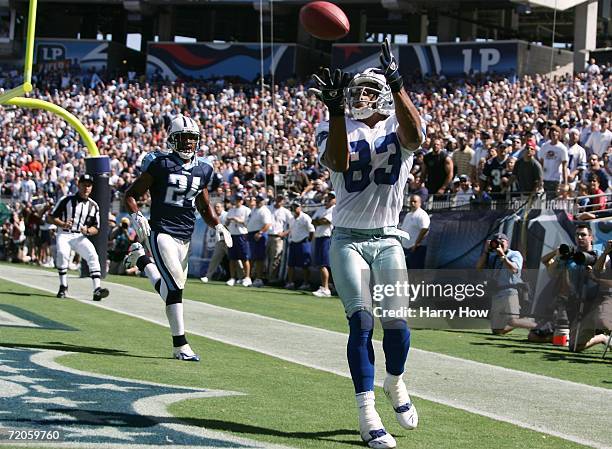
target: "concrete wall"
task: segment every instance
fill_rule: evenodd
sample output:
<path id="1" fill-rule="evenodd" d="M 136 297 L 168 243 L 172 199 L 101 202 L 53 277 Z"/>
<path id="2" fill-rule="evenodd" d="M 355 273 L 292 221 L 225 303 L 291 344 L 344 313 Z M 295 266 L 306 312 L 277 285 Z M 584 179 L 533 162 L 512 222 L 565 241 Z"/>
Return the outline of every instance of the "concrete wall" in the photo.
<path id="1" fill-rule="evenodd" d="M 541 73 L 542 74 L 550 72 L 551 54 L 551 47 L 545 46 L 539 46 L 520 41 L 518 52 L 518 75 Z M 553 70 L 554 74 L 569 73 L 573 72 L 573 53 L 569 51 L 555 49 L 553 57 Z"/>

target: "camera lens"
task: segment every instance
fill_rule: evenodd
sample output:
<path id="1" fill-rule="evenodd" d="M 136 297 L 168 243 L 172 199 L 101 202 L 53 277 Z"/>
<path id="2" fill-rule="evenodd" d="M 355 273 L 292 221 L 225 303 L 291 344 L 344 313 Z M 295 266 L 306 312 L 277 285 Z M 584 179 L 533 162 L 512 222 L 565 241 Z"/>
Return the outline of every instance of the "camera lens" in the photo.
<path id="1" fill-rule="evenodd" d="M 559 247 L 559 252 L 561 256 L 566 256 L 570 254 L 570 249 L 569 245 L 565 244 L 561 244 Z"/>

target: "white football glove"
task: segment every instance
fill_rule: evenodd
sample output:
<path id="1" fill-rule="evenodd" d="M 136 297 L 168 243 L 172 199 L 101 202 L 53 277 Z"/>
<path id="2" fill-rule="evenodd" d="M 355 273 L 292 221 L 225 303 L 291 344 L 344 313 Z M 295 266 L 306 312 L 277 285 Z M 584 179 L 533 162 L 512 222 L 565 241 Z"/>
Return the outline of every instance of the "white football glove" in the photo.
<path id="1" fill-rule="evenodd" d="M 131 218 L 132 226 L 136 232 L 139 241 L 144 244 L 148 242 L 151 230 L 148 220 L 144 217 L 140 211 L 135 213 L 131 214 Z"/>
<path id="2" fill-rule="evenodd" d="M 224 242 L 228 248 L 231 248 L 233 245 L 232 237 L 229 231 L 223 224 L 220 223 L 214 227 L 217 233 L 217 237 L 220 241 L 224 241 Z"/>

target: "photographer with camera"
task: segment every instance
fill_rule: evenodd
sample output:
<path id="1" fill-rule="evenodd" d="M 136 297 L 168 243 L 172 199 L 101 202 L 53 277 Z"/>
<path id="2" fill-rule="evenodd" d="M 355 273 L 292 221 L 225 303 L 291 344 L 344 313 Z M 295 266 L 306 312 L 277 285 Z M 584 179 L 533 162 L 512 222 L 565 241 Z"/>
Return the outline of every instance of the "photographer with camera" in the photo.
<path id="1" fill-rule="evenodd" d="M 563 244 L 557 249 L 545 255 L 542 260 L 549 270 L 558 269 L 564 272 L 562 292 L 567 294 L 567 312 L 570 323 L 570 330 L 569 349 L 573 352 L 579 352 L 596 344 L 607 342 L 607 338 L 600 330 L 612 328 L 612 284 L 610 277 L 609 256 L 612 246 L 609 241 L 605 251 L 601 253 L 593 247 L 593 237 L 591 229 L 587 224 L 581 224 L 576 227 L 575 239 L 576 247 Z"/>
<path id="2" fill-rule="evenodd" d="M 495 286 L 495 292 L 493 296 L 489 315 L 493 334 L 500 335 L 506 334 L 516 328 L 522 328 L 531 329 L 535 327 L 535 323 L 532 319 L 518 318 L 520 310 L 519 291 L 525 285 L 521 278 L 521 270 L 523 263 L 523 257 L 520 252 L 509 249 L 509 239 L 504 233 L 496 233 L 491 240 L 486 240 L 482 253 L 476 266 L 478 270 L 487 269 L 492 271 L 492 278 L 488 283 Z"/>
<path id="3" fill-rule="evenodd" d="M 130 223 L 129 218 L 123 217 L 120 222 L 120 224 L 113 229 L 109 237 L 108 249 L 108 258 L 110 262 L 109 267 L 109 274 L 116 274 L 123 275 L 127 273 L 123 262 L 128 253 L 129 248 L 134 239 L 130 236 L 129 227 Z"/>

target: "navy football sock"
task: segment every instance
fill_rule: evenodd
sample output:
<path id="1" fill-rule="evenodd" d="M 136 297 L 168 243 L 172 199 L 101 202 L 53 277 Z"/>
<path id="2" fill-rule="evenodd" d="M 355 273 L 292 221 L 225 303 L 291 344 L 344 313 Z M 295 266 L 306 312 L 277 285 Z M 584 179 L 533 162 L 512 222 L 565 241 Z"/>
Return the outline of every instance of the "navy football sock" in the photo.
<path id="1" fill-rule="evenodd" d="M 404 372 L 404 368 L 410 346 L 410 331 L 404 321 L 399 320 L 390 325 L 384 325 L 383 348 L 386 361 L 386 371 L 390 374 L 398 376 Z"/>
<path id="2" fill-rule="evenodd" d="M 350 332 L 347 347 L 347 356 L 350 370 L 356 394 L 367 391 L 372 391 L 374 387 L 374 363 L 375 357 L 372 343 L 373 325 L 374 323 L 372 315 L 366 311 L 358 311 L 352 315 L 349 321 Z"/>

